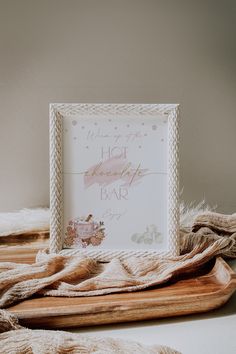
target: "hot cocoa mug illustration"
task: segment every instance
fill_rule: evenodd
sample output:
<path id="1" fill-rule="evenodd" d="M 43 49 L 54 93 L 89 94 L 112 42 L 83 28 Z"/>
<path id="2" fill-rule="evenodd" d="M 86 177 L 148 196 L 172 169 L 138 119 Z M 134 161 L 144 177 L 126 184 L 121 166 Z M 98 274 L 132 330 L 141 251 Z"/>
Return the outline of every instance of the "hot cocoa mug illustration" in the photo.
<path id="1" fill-rule="evenodd" d="M 74 223 L 76 231 L 76 232 L 82 240 L 88 239 L 92 237 L 94 235 L 95 225 L 96 224 L 84 221 L 79 221 Z"/>
<path id="2" fill-rule="evenodd" d="M 97 222 L 93 220 L 92 214 L 89 214 L 87 218 L 80 217 L 70 221 L 65 236 L 65 245 L 69 247 L 74 246 L 79 246 L 86 247 L 90 245 L 92 246 L 96 246 L 100 245 L 102 241 L 105 237 L 105 230 L 103 222 Z"/>

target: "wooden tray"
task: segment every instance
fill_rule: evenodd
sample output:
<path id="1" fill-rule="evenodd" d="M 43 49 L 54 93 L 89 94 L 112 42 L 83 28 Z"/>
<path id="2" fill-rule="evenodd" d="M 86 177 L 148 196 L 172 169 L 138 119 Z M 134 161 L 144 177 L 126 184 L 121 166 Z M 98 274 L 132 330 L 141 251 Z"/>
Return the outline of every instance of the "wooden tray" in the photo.
<path id="1" fill-rule="evenodd" d="M 236 288 L 236 275 L 223 259 L 218 258 L 213 268 L 204 271 L 205 273 L 189 279 L 181 280 L 167 286 L 158 287 L 154 289 L 130 293 L 113 294 L 101 296 L 69 298 L 57 297 L 43 297 L 26 300 L 8 309 L 16 314 L 19 319 L 21 324 L 32 328 L 57 328 L 81 326 L 95 325 L 151 319 L 189 314 L 209 311 L 223 305 L 230 297 Z"/>
<path id="2" fill-rule="evenodd" d="M 40 244 L 44 244 L 45 249 L 46 248 L 49 240 L 49 231 L 30 231 L 19 234 L 12 234 L 4 236 L 0 236 L 0 247 L 21 246 L 21 247 L 25 245 L 28 246 L 34 246 Z"/>

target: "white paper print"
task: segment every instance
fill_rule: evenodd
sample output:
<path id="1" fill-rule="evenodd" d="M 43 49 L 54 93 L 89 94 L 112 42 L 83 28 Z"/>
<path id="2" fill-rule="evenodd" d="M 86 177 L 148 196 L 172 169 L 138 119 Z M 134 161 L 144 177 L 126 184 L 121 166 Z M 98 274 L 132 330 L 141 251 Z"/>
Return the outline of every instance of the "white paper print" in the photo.
<path id="1" fill-rule="evenodd" d="M 161 251 L 167 249 L 167 134 L 168 124 L 167 119 L 164 115 L 143 117 L 107 116 L 101 117 L 80 115 L 73 118 L 69 116 L 63 118 L 63 167 L 64 189 L 64 247 L 91 248 L 95 247 L 118 250 L 127 249 L 133 250 L 143 249 Z"/>

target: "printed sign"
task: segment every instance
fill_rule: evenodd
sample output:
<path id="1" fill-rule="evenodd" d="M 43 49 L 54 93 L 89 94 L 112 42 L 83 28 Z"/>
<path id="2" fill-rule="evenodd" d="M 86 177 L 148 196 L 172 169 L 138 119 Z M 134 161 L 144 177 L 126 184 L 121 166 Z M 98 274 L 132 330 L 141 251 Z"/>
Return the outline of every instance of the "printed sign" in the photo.
<path id="1" fill-rule="evenodd" d="M 89 249 L 94 248 L 122 250 L 153 250 L 162 251 L 167 248 L 167 202 L 168 120 L 165 114 L 137 116 L 133 115 L 123 116 L 106 115 L 102 116 L 101 115 L 63 115 L 63 194 L 64 208 L 63 225 L 64 247 Z"/>

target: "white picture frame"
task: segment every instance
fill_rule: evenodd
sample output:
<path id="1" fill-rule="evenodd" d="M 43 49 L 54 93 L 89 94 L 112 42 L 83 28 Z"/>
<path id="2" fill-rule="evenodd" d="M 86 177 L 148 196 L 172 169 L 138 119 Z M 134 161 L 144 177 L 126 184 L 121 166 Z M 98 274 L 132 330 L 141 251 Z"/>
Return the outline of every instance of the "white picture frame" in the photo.
<path id="1" fill-rule="evenodd" d="M 79 253 L 100 261 L 109 261 L 116 257 L 123 259 L 132 256 L 148 257 L 163 256 L 174 256 L 179 255 L 179 104 L 91 104 L 51 103 L 50 108 L 50 210 L 51 214 L 50 223 L 50 252 L 71 255 Z M 100 147 L 96 149 L 93 140 L 85 147 L 85 142 L 89 137 L 89 132 L 95 133 L 91 128 L 91 124 L 97 124 L 103 129 L 103 134 L 99 130 L 99 136 L 104 140 L 105 135 L 110 139 L 114 139 L 113 135 L 107 133 L 109 129 L 117 129 L 122 132 L 120 139 L 127 138 L 124 132 L 135 125 L 140 124 L 140 129 L 147 132 L 139 134 L 139 138 L 143 143 L 139 148 L 131 144 L 129 149 L 133 151 L 133 159 L 140 155 L 145 163 L 145 156 L 149 156 L 148 161 L 152 165 L 155 159 L 163 166 L 163 170 L 149 173 L 140 172 L 140 176 L 145 182 L 137 181 L 130 198 L 123 197 L 122 203 L 128 206 L 123 221 L 116 224 L 120 230 L 120 235 L 125 238 L 117 241 L 116 230 L 110 219 L 107 223 L 110 234 L 108 238 L 110 243 L 123 242 L 121 246 L 111 247 L 97 245 L 92 248 L 91 239 L 82 239 L 83 244 L 79 243 L 72 247 L 65 247 L 65 241 L 67 233 L 65 227 L 65 214 L 75 214 L 74 208 L 81 209 L 81 204 L 76 205 L 79 195 L 74 200 L 78 185 L 78 190 L 82 191 L 81 182 L 95 176 L 94 169 L 90 176 L 87 169 L 82 172 L 77 170 L 74 166 L 86 165 L 87 160 L 93 160 Z M 134 243 L 126 247 L 125 229 L 129 227 L 133 228 L 134 223 L 127 223 L 127 218 L 132 215 L 131 222 L 134 215 L 129 211 L 138 207 L 138 196 L 143 207 L 142 223 L 145 222 L 145 216 L 150 219 L 155 207 L 157 212 L 155 219 L 160 220 L 160 227 L 167 231 L 147 233 L 143 227 L 140 233 L 133 234 L 129 241 Z M 98 200 L 94 181 L 94 208 L 100 212 L 102 205 L 119 205 L 117 195 L 116 200 L 110 201 L 108 192 L 104 193 L 108 200 Z M 145 203 L 143 196 L 149 188 L 153 182 L 154 190 L 160 191 L 161 197 L 157 198 L 157 204 L 152 200 L 152 207 Z M 145 235 L 153 235 L 160 245 L 145 246 Z M 79 218 L 73 225 L 73 230 L 85 224 L 90 221 Z M 87 203 L 85 190 L 81 195 L 81 200 L 84 200 L 83 206 Z M 135 215 L 136 221 L 141 220 L 138 209 Z M 98 229 L 98 222 L 93 222 L 92 230 Z M 150 161 L 150 144 L 154 153 Z M 92 208 L 93 200 L 90 193 L 89 202 Z M 112 122 L 113 126 L 108 126 L 108 121 Z M 85 148 L 90 148 L 90 153 L 86 152 Z M 127 194 L 131 187 L 126 187 Z M 154 194 L 149 192 L 149 199 Z M 79 143 L 75 143 L 78 135 Z M 73 130 L 73 123 L 77 130 Z M 146 168 L 141 171 L 150 171 Z M 80 237 L 83 231 L 79 231 Z M 119 183 L 116 180 L 113 184 Z"/>

